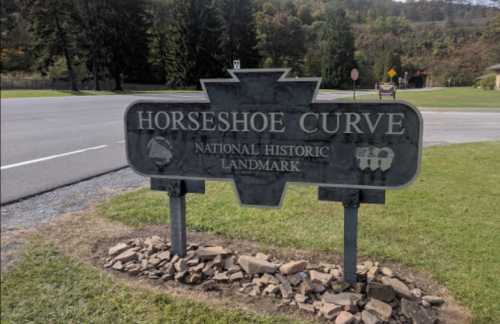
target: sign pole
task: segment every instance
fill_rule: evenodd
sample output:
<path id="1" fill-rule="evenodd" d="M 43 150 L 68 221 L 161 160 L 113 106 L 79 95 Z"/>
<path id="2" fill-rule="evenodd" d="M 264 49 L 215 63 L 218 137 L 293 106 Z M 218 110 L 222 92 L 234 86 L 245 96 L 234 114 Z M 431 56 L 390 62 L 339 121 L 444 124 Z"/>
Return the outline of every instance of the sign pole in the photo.
<path id="1" fill-rule="evenodd" d="M 186 204 L 185 194 L 181 193 L 169 192 L 170 212 L 170 226 L 171 236 L 172 252 L 180 257 L 184 257 L 186 254 L 186 208 L 185 204 Z"/>
<path id="2" fill-rule="evenodd" d="M 354 67 L 351 71 L 350 75 L 353 82 L 353 99 L 355 102 L 356 98 L 356 92 L 355 94 L 356 88 L 356 82 L 359 77 L 359 71 L 355 68 Z"/>
<path id="3" fill-rule="evenodd" d="M 344 210 L 344 281 L 352 285 L 357 281 L 356 273 L 357 271 L 357 225 L 358 211 L 360 203 L 359 198 L 359 190 L 354 190 L 347 195 L 346 195 L 343 202 Z"/>
<path id="4" fill-rule="evenodd" d="M 342 202 L 344 207 L 344 281 L 352 285 L 357 282 L 357 224 L 358 210 L 361 203 L 385 204 L 385 190 L 375 190 L 371 189 L 365 190 L 342 188 L 320 187 L 318 191 L 318 199 L 321 201 L 333 201 Z"/>
<path id="5" fill-rule="evenodd" d="M 183 257 L 186 255 L 187 244 L 186 217 L 186 193 L 196 193 L 201 194 L 205 193 L 205 182 L 198 180 L 178 180 L 155 178 L 151 178 L 151 190 L 167 192 L 169 193 L 170 216 L 170 236 L 173 254 Z"/>

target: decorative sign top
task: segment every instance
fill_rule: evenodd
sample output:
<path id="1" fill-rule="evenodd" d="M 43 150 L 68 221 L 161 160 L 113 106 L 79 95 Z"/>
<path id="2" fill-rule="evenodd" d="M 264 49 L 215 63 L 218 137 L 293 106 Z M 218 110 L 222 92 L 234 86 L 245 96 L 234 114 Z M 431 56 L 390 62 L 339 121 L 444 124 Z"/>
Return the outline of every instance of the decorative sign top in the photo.
<path id="1" fill-rule="evenodd" d="M 247 205 L 278 206 L 288 181 L 339 187 L 365 189 L 385 189 L 405 186 L 415 178 L 419 168 L 423 127 L 421 115 L 415 108 L 404 102 L 323 102 L 314 100 L 319 86 L 320 78 L 285 78 L 288 69 L 243 69 L 229 71 L 233 79 L 200 80 L 210 101 L 177 102 L 173 101 L 138 101 L 129 106 L 125 114 L 125 133 L 128 162 L 136 172 L 149 177 L 183 179 L 222 179 L 234 181 L 241 203 Z"/>

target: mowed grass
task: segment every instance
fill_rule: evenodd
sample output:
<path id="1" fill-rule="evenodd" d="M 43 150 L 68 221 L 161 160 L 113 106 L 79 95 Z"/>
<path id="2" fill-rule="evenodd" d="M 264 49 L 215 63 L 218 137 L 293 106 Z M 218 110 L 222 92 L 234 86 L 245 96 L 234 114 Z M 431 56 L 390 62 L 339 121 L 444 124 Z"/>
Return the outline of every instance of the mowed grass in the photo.
<path id="1" fill-rule="evenodd" d="M 147 94 L 171 92 L 191 92 L 194 90 L 180 90 L 158 89 L 160 90 L 136 91 L 132 90 L 118 91 L 102 91 L 82 90 L 77 92 L 68 90 L 1 90 L 0 93 L 2 99 L 21 98 L 49 97 L 77 96 L 105 95 L 112 95 L 135 94 Z"/>
<path id="2" fill-rule="evenodd" d="M 408 101 L 418 107 L 453 108 L 500 108 L 500 91 L 490 91 L 468 87 L 461 87 L 459 88 L 444 88 L 439 90 L 425 91 L 398 91 L 396 99 Z M 357 97 L 357 101 L 372 100 L 379 100 L 378 94 L 376 95 L 363 95 Z M 382 97 L 384 101 L 392 100 L 392 97 Z"/>
<path id="3" fill-rule="evenodd" d="M 113 92 L 107 91 L 87 91 L 83 90 L 78 92 L 67 90 L 1 90 L 1 98 L 7 99 L 12 98 L 22 98 L 45 97 L 51 97 L 74 96 L 78 96 L 101 95 L 106 95 L 113 94 Z"/>
<path id="4" fill-rule="evenodd" d="M 500 192 L 500 142 L 433 147 L 424 150 L 421 174 L 413 185 L 406 189 L 387 192 L 386 205 L 363 205 L 360 210 L 359 223 L 359 254 L 381 260 L 393 260 L 431 273 L 440 282 L 448 287 L 454 295 L 471 309 L 477 323 L 491 323 L 500 318 Z M 207 193 L 203 195 L 190 195 L 187 204 L 187 221 L 190 229 L 222 234 L 230 238 L 255 240 L 266 244 L 342 253 L 343 225 L 343 213 L 340 203 L 318 202 L 316 187 L 294 185 L 289 187 L 283 207 L 279 209 L 240 208 L 231 183 L 208 182 Z M 118 196 L 99 206 L 98 211 L 107 218 L 135 226 L 146 224 L 162 224 L 168 222 L 168 203 L 167 194 L 144 189 Z"/>
<path id="5" fill-rule="evenodd" d="M 12 270 L 2 275 L 1 286 L 1 323 L 158 323 L 229 323 L 289 323 L 292 321 L 279 317 L 260 316 L 235 310 L 219 309 L 184 299 L 172 298 L 165 294 L 126 286 L 114 280 L 107 274 L 75 261 L 58 253 L 54 247 L 35 241 L 27 248 L 22 261 Z"/>

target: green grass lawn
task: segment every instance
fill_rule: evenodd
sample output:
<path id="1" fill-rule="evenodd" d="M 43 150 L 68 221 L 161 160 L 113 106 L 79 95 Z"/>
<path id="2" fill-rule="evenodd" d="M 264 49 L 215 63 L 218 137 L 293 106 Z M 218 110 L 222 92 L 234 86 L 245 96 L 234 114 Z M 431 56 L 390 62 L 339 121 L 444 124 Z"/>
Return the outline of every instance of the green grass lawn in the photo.
<path id="1" fill-rule="evenodd" d="M 151 93 L 174 92 L 189 92 L 194 90 L 172 90 L 163 89 L 159 90 L 137 91 L 128 90 L 122 91 L 98 91 L 84 90 L 76 92 L 68 90 L 4 90 L 0 91 L 1 95 L 1 98 L 7 99 L 10 98 L 22 98 L 45 97 L 77 96 L 102 95 L 138 94 Z"/>
<path id="2" fill-rule="evenodd" d="M 44 97 L 50 97 L 73 96 L 82 96 L 95 95 L 99 94 L 102 95 L 106 95 L 113 94 L 113 92 L 107 91 L 81 91 L 77 92 L 66 90 L 1 90 L 1 97 L 5 99 L 10 98 L 21 98 Z"/>
<path id="3" fill-rule="evenodd" d="M 219 309 L 203 304 L 177 298 L 172 298 L 167 295 L 141 289 L 127 287 L 115 281 L 108 275 L 57 253 L 54 247 L 35 241 L 26 249 L 24 257 L 20 264 L 6 274 L 2 274 L 1 287 L 1 322 L 6 323 L 125 323 L 196 323 L 203 324 L 228 323 L 289 323 L 292 321 L 279 317 L 260 316 L 235 310 Z"/>
<path id="4" fill-rule="evenodd" d="M 500 318 L 500 230 L 500 142 L 427 148 L 424 152 L 421 175 L 413 185 L 406 189 L 388 192 L 386 206 L 364 205 L 360 208 L 359 231 L 359 254 L 381 260 L 393 260 L 432 273 L 437 280 L 448 287 L 456 298 L 470 307 L 477 323 L 491 323 Z M 342 210 L 339 203 L 318 202 L 317 189 L 311 186 L 290 186 L 282 209 L 260 209 L 239 207 L 231 184 L 209 182 L 206 195 L 190 195 L 187 206 L 187 220 L 190 229 L 222 234 L 232 238 L 255 240 L 266 244 L 342 253 L 343 225 Z M 108 218 L 135 226 L 166 223 L 168 219 L 167 194 L 143 189 L 116 197 L 98 207 L 98 211 Z"/>
<path id="5" fill-rule="evenodd" d="M 488 91 L 480 89 L 476 89 L 471 87 L 464 87 L 462 88 L 445 88 L 441 90 L 425 91 L 418 92 L 414 91 L 401 91 L 397 92 L 397 99 L 408 101 L 418 107 L 431 107 L 454 108 L 500 108 L 500 91 Z M 378 95 L 365 95 L 357 97 L 358 101 L 379 99 Z M 384 101 L 393 99 L 389 97 L 383 97 Z"/>

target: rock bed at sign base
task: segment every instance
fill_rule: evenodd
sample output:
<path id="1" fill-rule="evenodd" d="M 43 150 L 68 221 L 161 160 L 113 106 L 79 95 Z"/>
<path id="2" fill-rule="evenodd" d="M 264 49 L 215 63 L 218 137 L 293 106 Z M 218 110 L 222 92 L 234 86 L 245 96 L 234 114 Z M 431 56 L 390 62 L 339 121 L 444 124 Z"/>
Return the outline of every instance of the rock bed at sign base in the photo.
<path id="1" fill-rule="evenodd" d="M 239 284 L 238 292 L 257 298 L 265 296 L 282 300 L 281 305 L 288 305 L 338 324 L 359 323 L 371 324 L 384 323 L 412 323 L 419 324 L 436 323 L 440 305 L 444 303 L 443 299 L 437 296 L 427 295 L 410 280 L 398 277 L 390 268 L 380 267 L 377 262 L 367 261 L 357 266 L 358 282 L 351 286 L 343 282 L 342 266 L 333 264 L 312 264 L 305 260 L 278 260 L 264 254 L 246 255 L 240 254 L 220 246 L 205 246 L 189 245 L 186 257 L 182 258 L 170 253 L 170 243 L 163 241 L 158 235 L 144 239 L 132 239 L 109 248 L 108 255 L 105 259 L 104 267 L 134 275 L 162 281 L 174 280 L 185 284 L 197 286 L 206 291 L 217 290 L 229 284 Z"/>

